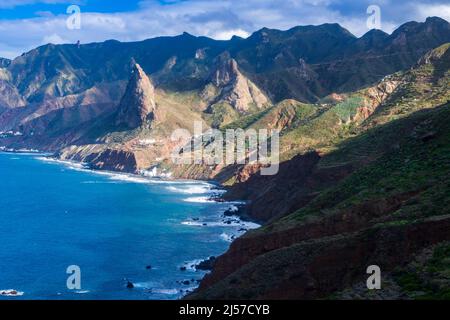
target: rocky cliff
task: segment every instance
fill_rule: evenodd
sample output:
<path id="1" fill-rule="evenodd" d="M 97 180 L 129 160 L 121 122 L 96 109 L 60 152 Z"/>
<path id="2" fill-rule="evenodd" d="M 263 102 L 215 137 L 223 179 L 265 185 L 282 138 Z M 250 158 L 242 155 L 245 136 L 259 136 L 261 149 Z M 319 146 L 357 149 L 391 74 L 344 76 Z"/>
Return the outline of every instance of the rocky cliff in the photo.
<path id="1" fill-rule="evenodd" d="M 332 96 L 339 101 L 337 113 L 341 120 L 354 119 L 339 123 L 346 130 L 341 132 L 346 138 L 328 141 L 328 146 L 323 145 L 324 140 L 319 140 L 320 153 L 308 153 L 288 160 L 280 166 L 280 176 L 264 177 L 252 174 L 233 186 L 228 196 L 233 197 L 233 192 L 246 195 L 252 199 L 250 215 L 267 222 L 262 228 L 250 232 L 235 241 L 227 253 L 217 259 L 212 273 L 205 277 L 198 291 L 188 297 L 195 299 L 304 299 L 327 298 L 339 291 L 351 296 L 354 291 L 359 296 L 370 297 L 369 290 L 354 285 L 363 281 L 367 266 L 374 264 L 380 266 L 384 273 L 389 274 L 397 290 L 393 293 L 395 298 L 409 297 L 405 277 L 410 264 L 423 250 L 449 240 L 450 234 L 448 200 L 449 150 L 450 127 L 448 121 L 450 116 L 449 67 L 448 44 L 427 53 L 413 70 L 385 79 L 386 83 L 367 89 L 364 93 L 378 102 L 362 118 L 351 116 L 361 114 L 359 104 L 348 104 L 342 109 L 342 97 Z M 439 285 L 431 286 L 424 280 L 417 280 L 415 290 L 418 296 L 439 297 L 447 295 L 446 288 Z M 424 279 L 426 271 L 414 269 L 416 279 Z M 334 109 L 326 108 L 322 117 Z M 328 114 L 324 123 L 328 124 L 330 119 Z M 447 253 L 439 259 L 449 259 Z"/>
<path id="2" fill-rule="evenodd" d="M 212 100 L 211 105 L 221 103 L 227 103 L 240 113 L 246 113 L 264 108 L 270 104 L 269 100 L 265 95 L 255 84 L 242 74 L 235 59 L 230 58 L 228 54 L 225 54 L 219 57 L 214 70 L 211 76 L 210 80 L 215 89 L 214 91 L 218 92 L 217 96 L 212 98 L 206 96 L 207 92 L 204 94 L 208 100 Z M 204 91 L 211 90 L 211 89 L 207 87 Z"/>
<path id="3" fill-rule="evenodd" d="M 156 106 L 155 101 L 155 90 L 151 81 L 142 69 L 139 64 L 135 64 L 132 71 L 132 75 L 128 83 L 124 96 L 123 96 L 119 105 L 115 122 L 117 126 L 124 126 L 129 129 L 133 129 L 142 125 L 145 123 L 154 119 Z"/>
<path id="4" fill-rule="evenodd" d="M 372 264 L 379 265 L 386 273 L 405 266 L 423 249 L 450 239 L 448 200 L 444 195 L 449 192 L 448 171 L 449 126 L 444 123 L 450 118 L 450 105 L 446 104 L 437 108 L 418 113 L 376 129 L 358 142 L 348 141 L 351 146 L 360 148 L 380 136 L 389 141 L 399 141 L 394 147 L 373 163 L 348 175 L 333 187 L 329 187 L 302 203 L 296 203 L 301 207 L 282 217 L 276 217 L 260 229 L 248 233 L 234 242 L 228 252 L 217 259 L 213 272 L 205 278 L 198 291 L 188 298 L 213 299 L 301 299 L 324 298 L 339 290 L 343 290 L 366 276 L 365 269 Z M 402 138 L 398 138 L 397 131 L 403 131 Z M 277 199 L 285 198 L 280 194 Z M 426 133 L 433 132 L 432 136 Z"/>

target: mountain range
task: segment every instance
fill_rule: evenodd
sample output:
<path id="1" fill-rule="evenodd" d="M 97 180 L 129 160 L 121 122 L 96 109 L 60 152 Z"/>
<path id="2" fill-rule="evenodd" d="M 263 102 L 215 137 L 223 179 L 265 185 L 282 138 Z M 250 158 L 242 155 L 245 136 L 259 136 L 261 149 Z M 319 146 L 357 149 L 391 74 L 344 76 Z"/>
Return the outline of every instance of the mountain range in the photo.
<path id="1" fill-rule="evenodd" d="M 214 269 L 189 298 L 245 299 L 252 298 L 340 298 L 445 298 L 450 294 L 447 273 L 450 256 L 449 177 L 450 23 L 440 18 L 432 17 L 423 22 L 407 22 L 390 35 L 373 29 L 359 39 L 337 24 L 295 27 L 286 31 L 263 28 L 246 39 L 235 37 L 225 42 L 184 34 L 174 37 L 161 37 L 133 43 L 109 42 L 86 44 L 44 45 L 12 60 L 0 59 L 0 145 L 3 150 L 39 150 L 51 152 L 61 159 L 85 162 L 94 169 L 139 173 L 146 170 L 178 178 L 217 180 L 227 189 L 225 200 L 249 200 L 241 216 L 259 222 L 264 226 L 239 237 L 224 255 L 216 259 Z M 273 176 L 260 176 L 261 165 L 176 165 L 170 157 L 175 144 L 170 138 L 172 131 L 181 128 L 193 132 L 193 121 L 201 122 L 204 129 L 276 129 L 280 131 L 280 172 Z M 366 265 L 378 264 L 387 274 L 388 293 L 371 294 L 362 284 Z"/>

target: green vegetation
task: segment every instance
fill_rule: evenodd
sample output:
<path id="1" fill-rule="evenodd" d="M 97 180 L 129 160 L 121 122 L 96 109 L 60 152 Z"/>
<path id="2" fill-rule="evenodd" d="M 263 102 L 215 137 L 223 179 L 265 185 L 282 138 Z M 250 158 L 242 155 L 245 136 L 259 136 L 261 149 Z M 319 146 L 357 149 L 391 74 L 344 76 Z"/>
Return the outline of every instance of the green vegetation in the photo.
<path id="1" fill-rule="evenodd" d="M 429 217 L 443 215 L 450 212 L 450 134 L 450 106 L 447 102 L 450 98 L 450 71 L 438 69 L 442 66 L 439 61 L 423 64 L 414 69 L 390 78 L 402 82 L 398 89 L 366 120 L 360 124 L 346 125 L 339 122 L 338 116 L 342 119 L 351 115 L 362 102 L 361 95 L 354 95 L 320 113 L 309 122 L 291 130 L 282 137 L 284 142 L 289 141 L 289 147 L 297 147 L 297 152 L 305 152 L 310 149 L 321 150 L 325 153 L 319 163 L 319 168 L 336 170 L 344 166 L 354 167 L 354 172 L 331 188 L 308 191 L 320 193 L 309 205 L 255 232 L 270 232 L 292 228 L 307 221 L 315 220 L 370 203 L 382 203 L 388 199 L 407 199 L 401 204 L 386 212 L 385 222 L 378 226 L 401 225 Z M 436 73 L 440 74 L 439 78 L 433 77 Z"/>
<path id="2" fill-rule="evenodd" d="M 210 112 L 205 117 L 210 126 L 214 128 L 219 128 L 234 121 L 239 118 L 239 114 L 231 105 L 224 103 L 220 103 L 210 106 Z"/>
<path id="3" fill-rule="evenodd" d="M 350 97 L 333 107 L 332 112 L 336 113 L 343 122 L 347 122 L 351 120 L 356 114 L 357 110 L 357 108 L 363 105 L 363 98 L 360 96 L 355 95 L 355 96 Z"/>
<path id="4" fill-rule="evenodd" d="M 405 268 L 397 270 L 394 274 L 394 279 L 398 284 L 404 294 L 411 298 L 419 300 L 450 300 L 450 244 L 447 242 L 436 246 L 431 250 L 431 254 L 427 253 L 420 255 L 411 263 Z"/>
<path id="5" fill-rule="evenodd" d="M 249 128 L 251 126 L 266 115 L 272 110 L 273 110 L 273 106 L 272 108 L 268 108 L 250 115 L 245 115 L 240 117 L 236 120 L 228 124 L 226 124 L 220 129 L 224 130 L 231 129 Z"/>

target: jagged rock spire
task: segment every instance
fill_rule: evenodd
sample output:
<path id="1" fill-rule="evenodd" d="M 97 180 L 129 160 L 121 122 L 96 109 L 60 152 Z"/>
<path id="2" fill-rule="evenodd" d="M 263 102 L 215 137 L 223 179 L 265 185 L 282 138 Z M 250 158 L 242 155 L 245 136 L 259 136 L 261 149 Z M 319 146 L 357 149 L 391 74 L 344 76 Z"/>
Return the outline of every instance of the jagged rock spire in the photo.
<path id="1" fill-rule="evenodd" d="M 210 79 L 211 83 L 220 89 L 220 93 L 215 102 L 216 103 L 222 101 L 228 103 L 239 112 L 244 113 L 248 111 L 253 105 L 259 109 L 262 108 L 270 102 L 266 96 L 256 85 L 240 72 L 237 62 L 230 57 L 228 53 L 225 53 L 217 58 L 216 65 Z"/>
<path id="2" fill-rule="evenodd" d="M 154 112 L 156 107 L 155 100 L 155 90 L 151 81 L 140 66 L 139 64 L 135 63 L 132 68 L 132 74 L 129 81 L 124 95 L 121 100 L 116 118 L 116 125 L 124 125 L 130 128 L 135 128 L 154 118 Z"/>

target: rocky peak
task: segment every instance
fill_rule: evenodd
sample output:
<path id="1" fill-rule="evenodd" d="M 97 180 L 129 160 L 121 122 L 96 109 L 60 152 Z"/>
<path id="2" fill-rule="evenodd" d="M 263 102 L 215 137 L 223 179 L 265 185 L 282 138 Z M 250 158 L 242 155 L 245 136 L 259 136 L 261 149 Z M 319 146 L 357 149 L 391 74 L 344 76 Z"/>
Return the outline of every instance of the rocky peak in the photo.
<path id="1" fill-rule="evenodd" d="M 153 120 L 156 106 L 155 101 L 155 90 L 151 81 L 139 64 L 135 63 L 132 69 L 132 74 L 128 83 L 124 96 L 123 96 L 118 109 L 118 113 L 116 117 L 116 125 L 125 125 L 129 128 L 135 128 L 140 126 L 148 120 Z"/>
<path id="2" fill-rule="evenodd" d="M 422 57 L 418 60 L 417 66 L 428 64 L 433 64 L 441 60 L 442 60 L 446 59 L 444 57 L 448 58 L 450 54 L 450 43 L 446 43 L 428 52 Z"/>
<path id="3" fill-rule="evenodd" d="M 448 28 L 449 24 L 448 21 L 442 18 L 435 16 L 431 16 L 426 18 L 425 24 L 433 24 L 441 26 L 446 27 Z"/>
<path id="4" fill-rule="evenodd" d="M 404 45 L 408 43 L 422 47 L 427 43 L 427 47 L 432 48 L 439 46 L 444 42 L 450 41 L 450 25 L 446 20 L 436 17 L 428 17 L 425 22 L 407 22 L 394 31 L 390 37 L 393 39 L 394 44 L 399 44 Z"/>
<path id="5" fill-rule="evenodd" d="M 216 62 L 215 69 L 212 74 L 211 81 L 214 85 L 218 87 L 226 85 L 231 82 L 239 76 L 239 71 L 237 67 L 237 62 L 233 59 L 227 54 L 222 54 L 224 55 L 219 56 Z"/>
<path id="6" fill-rule="evenodd" d="M 218 57 L 213 73 L 211 74 L 210 81 L 217 88 L 219 93 L 212 103 L 224 102 L 229 104 L 239 112 L 244 113 L 254 106 L 260 109 L 270 102 L 266 96 L 254 83 L 241 73 L 238 66 L 238 63 L 226 53 Z"/>

